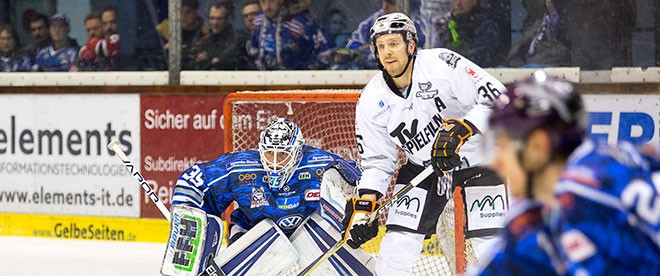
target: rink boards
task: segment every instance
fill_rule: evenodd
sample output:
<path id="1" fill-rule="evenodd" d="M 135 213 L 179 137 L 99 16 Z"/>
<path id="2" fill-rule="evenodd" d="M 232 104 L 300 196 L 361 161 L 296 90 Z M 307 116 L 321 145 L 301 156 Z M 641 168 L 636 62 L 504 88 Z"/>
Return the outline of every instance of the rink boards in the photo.
<path id="1" fill-rule="evenodd" d="M 111 139 L 118 139 L 123 149 L 140 170 L 161 200 L 169 207 L 172 188 L 181 171 L 195 163 L 213 159 L 223 153 L 222 105 L 225 94 L 192 95 L 180 94 L 145 95 L 135 94 L 6 94 L 0 96 L 0 235 L 28 236 L 73 239 L 89 239 L 163 242 L 167 235 L 167 223 L 118 160 L 105 146 Z M 588 131 L 592 137 L 613 142 L 623 140 L 660 142 L 660 95 L 584 95 L 590 119 Z M 267 117 L 254 121 L 263 125 Z"/>

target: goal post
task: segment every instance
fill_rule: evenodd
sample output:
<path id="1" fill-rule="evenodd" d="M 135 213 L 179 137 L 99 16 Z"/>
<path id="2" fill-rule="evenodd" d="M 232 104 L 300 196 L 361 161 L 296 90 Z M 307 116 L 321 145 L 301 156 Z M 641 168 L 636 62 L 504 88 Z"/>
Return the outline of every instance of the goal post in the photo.
<path id="1" fill-rule="evenodd" d="M 300 127 L 308 145 L 326 150 L 345 158 L 359 161 L 355 136 L 355 109 L 360 90 L 323 90 L 261 91 L 238 92 L 229 94 L 225 99 L 223 110 L 224 120 L 224 134 L 225 152 L 249 150 L 257 147 L 260 133 L 275 117 L 287 117 Z M 469 241 L 464 238 L 465 214 L 463 207 L 461 191 L 457 189 L 454 193 L 454 201 L 448 203 L 439 219 L 437 234 L 425 241 L 421 259 L 413 269 L 413 275 L 451 275 L 464 272 L 467 264 L 475 262 Z M 376 255 L 384 233 L 384 226 L 381 226 L 379 235 L 371 241 L 362 246 L 370 254 Z M 405 154 L 399 149 L 399 166 L 406 162 Z M 394 181 L 389 187 L 383 201 L 392 196 Z M 387 213 L 379 217 L 380 225 L 384 225 Z"/>

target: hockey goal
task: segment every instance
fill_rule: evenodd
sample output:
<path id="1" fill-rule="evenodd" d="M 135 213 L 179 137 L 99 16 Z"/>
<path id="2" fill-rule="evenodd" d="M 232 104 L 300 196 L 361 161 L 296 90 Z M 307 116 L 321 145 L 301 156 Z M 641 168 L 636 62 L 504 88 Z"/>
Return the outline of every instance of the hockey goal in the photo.
<path id="1" fill-rule="evenodd" d="M 239 92 L 230 94 L 226 97 L 224 105 L 224 140 L 226 152 L 246 150 L 257 147 L 260 133 L 274 118 L 285 117 L 296 123 L 301 129 L 308 145 L 324 149 L 348 159 L 359 161 L 355 136 L 355 108 L 360 90 L 300 90 L 298 91 L 279 91 Z M 451 275 L 463 272 L 467 264 L 472 264 L 475 260 L 469 241 L 464 238 L 464 210 L 453 206 L 463 206 L 460 191 L 454 191 L 454 201 L 448 203 L 439 220 L 438 227 L 438 234 L 425 241 L 422 257 L 413 269 L 413 275 Z M 384 233 L 383 225 L 380 234 L 374 239 L 362 246 L 366 251 L 375 256 L 378 252 L 380 242 Z M 393 182 L 385 199 L 392 196 Z M 399 163 L 405 162 L 405 156 L 401 151 Z M 379 217 L 380 224 L 384 225 L 386 215 Z"/>

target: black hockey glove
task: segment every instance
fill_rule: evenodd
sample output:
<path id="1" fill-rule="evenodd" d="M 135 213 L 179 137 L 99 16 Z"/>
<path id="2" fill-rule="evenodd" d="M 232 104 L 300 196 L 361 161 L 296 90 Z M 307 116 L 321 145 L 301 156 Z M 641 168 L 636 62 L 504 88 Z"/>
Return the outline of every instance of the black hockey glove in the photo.
<path id="1" fill-rule="evenodd" d="M 437 135 L 433 147 L 431 159 L 434 170 L 438 176 L 444 175 L 444 171 L 450 170 L 461 165 L 461 160 L 458 152 L 463 144 L 467 141 L 469 137 L 473 135 L 473 127 L 468 123 L 461 120 L 451 118 L 446 120 Z"/>
<path id="2" fill-rule="evenodd" d="M 378 208 L 379 204 L 375 201 L 365 198 L 348 198 L 345 210 L 345 215 L 342 222 L 343 228 L 342 233 L 342 237 L 351 248 L 356 249 L 366 242 L 377 236 L 378 232 L 378 219 L 374 220 L 371 224 L 367 224 L 364 220 L 366 216 L 374 212 L 374 210 Z"/>

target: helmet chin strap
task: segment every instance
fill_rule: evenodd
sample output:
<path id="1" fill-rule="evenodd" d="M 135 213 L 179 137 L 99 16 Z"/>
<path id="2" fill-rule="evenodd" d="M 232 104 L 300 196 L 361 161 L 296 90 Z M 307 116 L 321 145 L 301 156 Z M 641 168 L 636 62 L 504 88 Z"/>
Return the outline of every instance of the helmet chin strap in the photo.
<path id="1" fill-rule="evenodd" d="M 413 55 L 411 54 L 408 55 L 408 60 L 404 68 L 401 73 L 398 74 L 394 76 L 390 75 L 393 79 L 401 77 L 407 70 L 412 60 Z M 390 73 L 385 70 L 385 71 L 388 75 Z"/>

